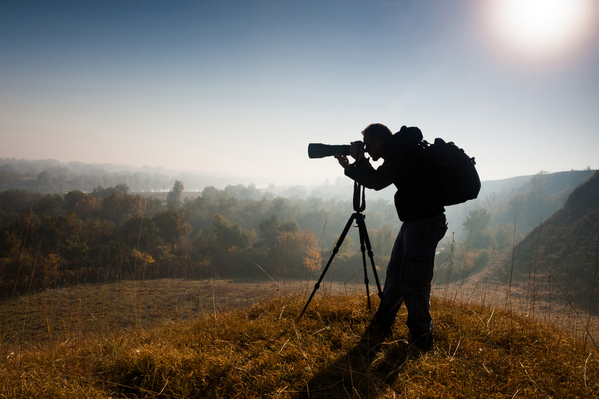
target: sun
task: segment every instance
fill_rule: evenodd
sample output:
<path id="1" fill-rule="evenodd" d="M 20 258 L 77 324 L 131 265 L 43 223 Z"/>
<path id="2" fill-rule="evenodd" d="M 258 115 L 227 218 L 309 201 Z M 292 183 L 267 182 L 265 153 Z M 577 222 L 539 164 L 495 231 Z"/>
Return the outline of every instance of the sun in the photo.
<path id="1" fill-rule="evenodd" d="M 504 55 L 523 62 L 540 62 L 555 61 L 573 54 L 582 46 L 593 30 L 596 21 L 598 4 L 597 0 L 489 0 L 482 2 L 483 10 L 482 19 L 485 29 L 493 42 L 493 46 Z"/>

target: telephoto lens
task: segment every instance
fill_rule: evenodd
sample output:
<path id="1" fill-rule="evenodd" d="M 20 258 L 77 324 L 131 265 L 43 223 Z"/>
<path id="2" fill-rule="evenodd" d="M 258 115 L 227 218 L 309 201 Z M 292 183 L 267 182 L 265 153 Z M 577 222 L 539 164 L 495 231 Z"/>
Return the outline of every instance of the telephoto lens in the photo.
<path id="1" fill-rule="evenodd" d="M 308 147 L 308 152 L 309 158 L 321 158 L 331 156 L 333 156 L 337 154 L 342 155 L 350 155 L 350 145 L 330 145 L 319 143 L 310 143 Z M 364 146 L 364 143 L 361 141 L 355 141 L 354 143 L 359 146 Z"/>

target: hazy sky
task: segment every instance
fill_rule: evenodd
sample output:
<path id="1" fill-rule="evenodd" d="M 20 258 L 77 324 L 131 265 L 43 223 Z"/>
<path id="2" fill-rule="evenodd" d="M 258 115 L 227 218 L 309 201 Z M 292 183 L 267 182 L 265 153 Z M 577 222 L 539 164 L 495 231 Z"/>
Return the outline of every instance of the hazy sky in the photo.
<path id="1" fill-rule="evenodd" d="M 228 173 L 281 184 L 332 181 L 342 172 L 335 159 L 310 160 L 307 155 L 308 142 L 344 144 L 361 138 L 360 131 L 370 123 L 381 122 L 396 132 L 402 125 L 419 126 L 429 141 L 439 136 L 456 143 L 476 159 L 482 181 L 545 172 L 599 167 L 599 0 L 542 0 L 270 1 L 119 1 L 101 0 L 53 1 L 1 0 L 0 9 L 0 157 L 159 166 L 171 169 Z"/>

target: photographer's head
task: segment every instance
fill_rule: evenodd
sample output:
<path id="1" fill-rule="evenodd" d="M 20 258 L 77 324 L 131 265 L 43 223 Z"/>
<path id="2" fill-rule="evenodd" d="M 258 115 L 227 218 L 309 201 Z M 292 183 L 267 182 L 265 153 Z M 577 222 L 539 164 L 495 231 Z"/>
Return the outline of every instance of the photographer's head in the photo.
<path id="1" fill-rule="evenodd" d="M 373 160 L 376 161 L 384 156 L 384 152 L 383 147 L 384 143 L 390 139 L 393 135 L 391 131 L 383 124 L 376 123 L 368 126 L 362 131 L 363 136 L 364 134 L 365 151 L 368 152 Z"/>

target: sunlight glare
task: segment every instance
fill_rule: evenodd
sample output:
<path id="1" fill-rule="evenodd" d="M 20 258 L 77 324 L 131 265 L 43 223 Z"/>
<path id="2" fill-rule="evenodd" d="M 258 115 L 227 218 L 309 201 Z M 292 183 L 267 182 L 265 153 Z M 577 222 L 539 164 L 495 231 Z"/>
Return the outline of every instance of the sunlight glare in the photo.
<path id="1" fill-rule="evenodd" d="M 486 28 L 490 34 L 493 41 L 500 51 L 513 58 L 518 58 L 522 61 L 546 61 L 557 60 L 571 54 L 582 46 L 585 38 L 589 36 L 596 14 L 598 2 L 593 0 L 488 0 L 486 4 L 483 17 Z"/>

